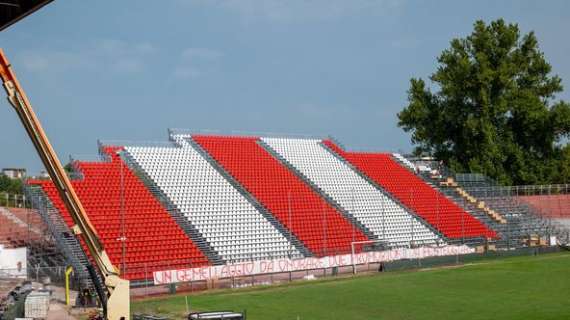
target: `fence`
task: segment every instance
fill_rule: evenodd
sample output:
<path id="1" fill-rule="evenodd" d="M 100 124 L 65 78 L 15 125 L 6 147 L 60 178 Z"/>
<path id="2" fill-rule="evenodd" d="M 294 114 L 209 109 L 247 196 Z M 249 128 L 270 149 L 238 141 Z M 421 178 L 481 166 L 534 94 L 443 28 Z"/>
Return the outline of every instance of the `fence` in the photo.
<path id="1" fill-rule="evenodd" d="M 431 183 L 443 193 L 497 232 L 500 238 L 496 245 L 509 248 L 513 246 L 519 246 L 533 236 L 545 236 L 556 235 L 562 242 L 570 243 L 570 184 L 521 186 L 500 186 L 497 182 L 483 174 L 473 173 L 455 173 L 442 163 L 431 160 L 433 159 L 409 158 L 417 166 L 423 165 L 436 170 L 432 173 L 421 173 L 422 178 Z M 439 187 L 441 181 L 445 180 L 449 177 L 453 178 L 460 188 L 456 189 L 443 187 Z"/>
<path id="2" fill-rule="evenodd" d="M 486 186 L 470 187 L 469 191 L 483 198 L 492 198 L 508 200 L 514 205 L 523 207 L 536 214 L 546 217 L 570 218 L 570 184 L 558 184 L 554 185 L 513 186 Z"/>
<path id="3" fill-rule="evenodd" d="M 39 283 L 45 283 L 46 281 L 51 284 L 58 286 L 65 286 L 65 271 L 67 267 L 65 265 L 49 267 L 43 266 L 37 266 L 29 265 L 27 268 L 27 276 L 25 280 L 27 280 Z M 13 277 L 8 275 L 18 272 L 18 269 L 12 269 L 0 268 L 0 278 L 9 279 L 9 278 L 18 279 L 18 277 Z M 79 288 L 79 282 L 77 282 L 73 276 L 69 278 L 71 287 L 75 289 Z"/>
<path id="4" fill-rule="evenodd" d="M 17 194 L 2 192 L 0 192 L 0 206 L 5 207 L 27 208 L 31 208 L 31 205 L 29 201 L 24 194 Z"/>
<path id="5" fill-rule="evenodd" d="M 544 236 L 544 242 L 549 242 L 550 234 L 556 234 L 549 219 L 540 220 L 540 226 L 536 225 L 532 228 L 528 228 L 520 223 L 521 219 L 507 219 L 507 224 L 500 226 L 503 228 L 499 235 L 503 241 L 497 245 L 502 249 L 507 251 L 529 246 L 532 238 L 537 236 Z M 153 286 L 153 270 L 165 270 L 184 269 L 196 267 L 189 261 L 164 261 L 152 264 L 136 263 L 127 263 L 122 255 L 120 261 L 116 262 L 123 274 L 132 275 L 137 279 L 144 279 L 140 281 L 135 281 L 133 285 L 144 289 L 147 294 L 162 290 Z M 285 280 L 289 281 L 312 275 L 312 270 L 290 272 L 285 275 L 277 273 L 266 275 L 256 275 L 249 277 L 239 277 L 232 279 L 218 280 L 222 283 L 227 283 L 223 286 L 236 287 L 262 283 L 268 284 Z M 446 243 L 457 245 L 467 244 L 472 245 L 485 245 L 487 240 L 482 238 L 470 238 L 462 237 L 451 240 L 447 238 Z M 337 268 L 324 268 L 313 274 L 314 278 L 336 274 L 343 274 L 347 270 L 352 270 L 352 267 L 339 267 Z M 61 269 L 35 269 L 36 273 L 31 275 L 37 279 L 44 274 L 53 276 L 56 281 L 62 281 Z M 412 227 L 408 229 L 407 239 L 413 239 L 404 246 L 411 248 L 426 245 L 414 240 L 420 237 L 414 233 L 418 231 Z M 198 290 L 208 283 L 199 281 L 190 283 L 191 290 Z M 355 269 L 375 270 L 380 265 L 369 264 L 364 267 L 360 266 Z M 338 255 L 343 253 L 325 249 L 328 254 Z M 122 254 L 128 253 L 130 249 L 127 244 Z M 461 234 L 465 234 L 465 226 L 461 225 L 462 230 Z M 56 212 L 51 212 L 50 217 L 57 216 Z M 382 245 L 382 249 L 394 249 Z M 433 199 L 437 203 L 442 199 Z M 65 245 L 61 241 L 57 241 L 61 245 Z M 521 213 L 521 215 L 528 215 L 528 213 Z M 66 225 L 60 222 L 61 227 Z M 324 240 L 325 247 L 328 241 Z M 67 258 L 74 255 L 70 253 Z M 38 206 L 39 210 L 43 206 Z M 521 188 L 520 190 L 529 190 Z"/>

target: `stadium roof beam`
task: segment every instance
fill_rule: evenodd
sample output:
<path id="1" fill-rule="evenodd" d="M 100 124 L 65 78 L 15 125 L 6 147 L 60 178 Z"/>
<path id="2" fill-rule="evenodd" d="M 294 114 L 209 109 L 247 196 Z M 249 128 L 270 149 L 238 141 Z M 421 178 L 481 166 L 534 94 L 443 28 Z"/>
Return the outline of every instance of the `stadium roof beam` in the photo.
<path id="1" fill-rule="evenodd" d="M 31 14 L 54 0 L 0 0 L 0 32 L 25 17 Z"/>

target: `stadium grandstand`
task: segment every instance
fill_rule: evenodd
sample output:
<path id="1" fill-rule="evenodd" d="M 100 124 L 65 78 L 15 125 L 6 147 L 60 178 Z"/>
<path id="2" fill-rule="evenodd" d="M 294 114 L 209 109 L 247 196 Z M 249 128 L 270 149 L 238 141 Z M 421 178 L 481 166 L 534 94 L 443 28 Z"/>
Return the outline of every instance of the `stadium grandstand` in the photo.
<path id="1" fill-rule="evenodd" d="M 559 213 L 545 213 L 535 205 L 544 201 L 532 195 L 521 197 L 506 193 L 484 176 L 453 174 L 440 165 L 391 153 L 349 152 L 332 138 L 259 135 L 224 135 L 194 134 L 186 130 L 170 130 L 168 141 L 154 143 L 142 142 L 99 142 L 99 160 L 72 160 L 70 176 L 91 221 L 112 261 L 134 285 L 156 284 L 156 274 L 162 271 L 206 268 L 280 259 L 289 261 L 403 249 L 461 246 L 473 250 L 483 247 L 501 250 L 548 243 L 555 237 L 558 242 L 568 240 L 568 230 L 550 217 Z M 74 266 L 79 283 L 90 284 L 87 266 L 90 262 L 82 241 L 72 234 L 73 223 L 51 180 L 27 180 L 26 193 L 34 208 L 34 225 L 43 225 L 68 264 Z M 3 208 L 0 218 L 12 221 L 23 214 L 16 210 L 9 215 Z M 17 234 L 29 236 L 30 231 L 16 222 Z M 568 195 L 558 195 L 547 198 L 554 200 Z M 556 209 L 567 212 L 567 206 Z"/>
<path id="2" fill-rule="evenodd" d="M 0 173 L 0 320 L 34 319 L 145 320 L 188 319 L 524 319 L 563 319 L 570 313 L 568 302 L 570 250 L 570 185 L 566 184 L 570 176 L 570 104 L 564 101 L 562 77 L 545 56 L 561 57 L 556 30 L 566 30 L 564 23 L 545 23 L 566 10 L 555 3 L 540 6 L 545 16 L 517 5 L 485 6 L 431 6 L 426 17 L 397 6 L 327 3 L 250 4 L 161 4 L 160 10 L 130 10 L 115 3 L 86 6 L 64 1 L 18 29 L 10 27 L 54 0 L 4 0 L 0 2 L 0 30 L 14 61 L 0 48 L 0 81 L 45 170 L 33 178 L 35 158 L 18 156 L 25 148 L 11 125 L 6 126 L 6 167 Z M 77 146 L 77 120 L 92 118 L 91 125 L 82 127 L 83 136 L 99 135 L 103 124 L 110 135 L 132 132 L 150 134 L 158 120 L 174 123 L 249 127 L 252 122 L 270 129 L 293 123 L 300 130 L 312 130 L 327 122 L 354 135 L 361 128 L 377 134 L 378 140 L 363 139 L 362 144 L 378 143 L 397 126 L 410 136 L 415 155 L 349 149 L 332 137 L 240 132 L 227 134 L 169 128 L 165 141 L 98 141 L 94 157 L 72 157 L 64 167 L 40 120 L 49 112 L 48 133 L 57 125 L 70 124 L 56 139 Z M 44 94 L 30 97 L 49 107 L 37 115 L 15 72 L 20 69 Z M 426 77 L 426 63 L 415 52 L 434 52 L 447 36 L 454 37 L 437 59 L 435 72 Z M 397 104 L 402 104 L 402 70 L 411 75 L 406 104 L 397 114 L 397 124 L 388 124 Z M 469 19 L 476 18 L 471 35 L 460 38 Z M 553 34 L 540 47 L 536 34 Z M 521 21 L 521 25 L 504 21 L 502 14 Z M 236 288 L 264 286 L 235 292 Z M 403 145 L 397 138 L 388 145 Z M 192 293 L 223 288 L 206 294 Z M 439 41 L 414 41 L 419 37 Z M 65 109 L 79 103 L 83 108 Z M 171 107 L 166 113 L 156 107 Z"/>

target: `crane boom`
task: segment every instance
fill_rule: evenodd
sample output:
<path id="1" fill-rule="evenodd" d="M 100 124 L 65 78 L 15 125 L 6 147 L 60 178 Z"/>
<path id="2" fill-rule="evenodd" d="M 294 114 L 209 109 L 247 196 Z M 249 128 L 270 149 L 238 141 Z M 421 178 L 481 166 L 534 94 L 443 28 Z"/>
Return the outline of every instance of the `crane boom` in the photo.
<path id="1" fill-rule="evenodd" d="M 105 288 L 98 287 L 97 291 L 104 309 L 105 318 L 109 320 L 125 320 L 130 319 L 129 281 L 121 278 L 118 269 L 113 265 L 97 235 L 96 231 L 90 221 L 62 165 L 52 147 L 24 91 L 20 85 L 2 49 L 0 49 L 0 75 L 10 103 L 16 111 L 57 190 L 75 224 L 72 229 L 74 233 L 83 239 L 93 260 L 97 266 L 103 278 Z M 89 271 L 92 278 L 97 275 L 91 267 Z M 99 283 L 95 278 L 93 283 Z"/>

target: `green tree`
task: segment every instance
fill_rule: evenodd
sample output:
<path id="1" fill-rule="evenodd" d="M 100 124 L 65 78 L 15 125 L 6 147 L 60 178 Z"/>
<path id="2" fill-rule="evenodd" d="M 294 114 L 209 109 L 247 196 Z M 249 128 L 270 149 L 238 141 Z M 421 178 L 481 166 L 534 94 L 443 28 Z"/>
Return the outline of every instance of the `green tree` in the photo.
<path id="1" fill-rule="evenodd" d="M 566 142 L 570 134 L 570 105 L 563 101 L 555 101 L 555 95 L 563 90 L 560 77 L 551 74 L 551 67 L 540 50 L 536 36 L 533 32 L 521 36 L 518 25 L 506 23 L 501 18 L 488 25 L 482 21 L 476 21 L 472 34 L 465 38 L 453 39 L 448 49 L 444 50 L 438 58 L 438 68 L 430 77 L 433 88 L 428 87 L 423 79 L 413 78 L 408 93 L 408 104 L 398 115 L 400 127 L 412 134 L 411 139 L 416 146 L 415 153 L 431 155 L 444 162 L 457 172 L 475 172 L 487 174 L 504 184 L 560 183 L 570 181 L 570 148 Z"/>
<path id="2" fill-rule="evenodd" d="M 21 195 L 23 192 L 23 184 L 22 180 L 18 179 L 12 179 L 0 173 L 0 206 L 7 206 L 6 199 L 6 195 L 8 195 L 12 198 L 13 195 Z"/>
<path id="3" fill-rule="evenodd" d="M 64 166 L 64 170 L 69 174 L 74 172 L 73 166 L 71 162 L 70 162 Z"/>

